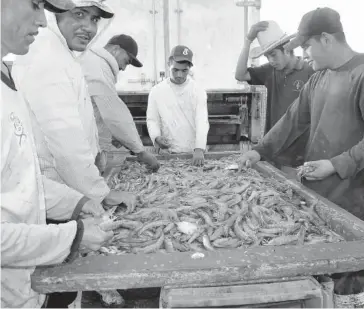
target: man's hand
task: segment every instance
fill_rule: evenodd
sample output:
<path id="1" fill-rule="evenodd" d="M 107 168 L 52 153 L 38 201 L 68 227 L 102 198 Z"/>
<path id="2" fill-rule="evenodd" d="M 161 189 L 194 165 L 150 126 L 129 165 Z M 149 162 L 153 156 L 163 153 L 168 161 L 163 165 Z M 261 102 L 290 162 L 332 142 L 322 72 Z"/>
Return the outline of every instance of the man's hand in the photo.
<path id="1" fill-rule="evenodd" d="M 308 167 L 311 171 L 308 172 L 303 175 L 307 180 L 312 181 L 322 180 L 335 173 L 336 171 L 333 165 L 330 160 L 319 160 L 317 161 L 305 162 L 303 167 Z"/>
<path id="2" fill-rule="evenodd" d="M 148 167 L 154 171 L 158 171 L 160 165 L 156 157 L 152 154 L 146 151 L 143 151 L 137 154 L 138 160 L 148 165 Z"/>
<path id="3" fill-rule="evenodd" d="M 253 150 L 250 150 L 245 153 L 238 159 L 239 169 L 240 170 L 247 167 L 251 167 L 261 160 L 261 156 L 260 155 L 257 151 Z"/>
<path id="4" fill-rule="evenodd" d="M 104 200 L 105 205 L 110 206 L 121 205 L 119 204 L 124 203 L 126 205 L 128 209 L 134 209 L 136 204 L 137 199 L 135 195 L 129 192 L 122 191 L 112 190 L 109 194 Z"/>
<path id="5" fill-rule="evenodd" d="M 248 36 L 247 34 L 247 39 L 251 41 L 253 41 L 256 39 L 257 35 L 260 31 L 264 31 L 268 28 L 269 24 L 270 23 L 266 21 L 262 21 L 253 25 L 249 31 Z"/>
<path id="6" fill-rule="evenodd" d="M 204 163 L 204 151 L 202 149 L 196 148 L 194 151 L 193 155 L 192 164 L 195 166 L 202 166 Z"/>
<path id="7" fill-rule="evenodd" d="M 102 151 L 98 153 L 95 159 L 95 164 L 100 172 L 101 173 L 103 173 L 105 171 L 107 164 L 107 153 L 104 151 Z"/>
<path id="8" fill-rule="evenodd" d="M 113 137 L 112 138 L 112 142 L 111 142 L 114 147 L 119 149 L 120 148 L 123 146 L 118 140 Z"/>
<path id="9" fill-rule="evenodd" d="M 167 138 L 160 136 L 155 138 L 155 142 L 158 144 L 161 149 L 166 149 L 170 148 L 171 145 Z"/>
<path id="10" fill-rule="evenodd" d="M 102 205 L 91 200 L 88 200 L 84 205 L 82 208 L 82 210 L 81 214 L 90 215 L 96 217 L 101 217 L 105 212 L 105 211 Z"/>
<path id="11" fill-rule="evenodd" d="M 92 218 L 86 218 L 88 219 L 83 219 L 84 231 L 80 246 L 81 251 L 96 251 L 100 249 L 103 245 L 113 237 L 113 232 L 111 231 L 106 232 L 101 230 L 99 226 L 99 220 Z"/>

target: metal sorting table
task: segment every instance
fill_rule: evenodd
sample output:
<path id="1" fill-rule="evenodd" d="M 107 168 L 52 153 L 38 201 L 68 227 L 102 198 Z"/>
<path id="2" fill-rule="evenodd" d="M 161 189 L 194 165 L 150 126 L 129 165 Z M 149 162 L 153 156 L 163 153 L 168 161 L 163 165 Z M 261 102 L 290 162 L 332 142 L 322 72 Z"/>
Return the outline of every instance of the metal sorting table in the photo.
<path id="1" fill-rule="evenodd" d="M 266 162 L 259 162 L 255 168 L 264 175 L 271 176 L 282 182 L 288 183 L 300 196 L 310 203 L 317 201 L 316 209 L 321 218 L 326 222 L 331 229 L 344 237 L 346 241 L 338 243 L 326 243 L 298 246 L 294 245 L 280 246 L 264 246 L 245 249 L 218 250 L 213 252 L 204 252 L 204 258 L 192 259 L 193 252 L 188 252 L 141 254 L 130 254 L 110 256 L 93 256 L 77 259 L 73 263 L 54 266 L 38 267 L 32 276 L 32 288 L 41 293 L 46 293 L 67 291 L 121 289 L 156 287 L 171 285 L 225 284 L 253 280 L 268 280 L 294 277 L 355 271 L 364 269 L 364 222 L 336 205 L 295 181 L 287 179 L 283 173 Z M 158 156 L 162 161 L 174 158 L 191 159 L 191 154 Z M 225 152 L 223 153 L 206 153 L 206 158 L 217 159 L 238 152 Z M 126 160 L 134 160 L 133 157 Z"/>

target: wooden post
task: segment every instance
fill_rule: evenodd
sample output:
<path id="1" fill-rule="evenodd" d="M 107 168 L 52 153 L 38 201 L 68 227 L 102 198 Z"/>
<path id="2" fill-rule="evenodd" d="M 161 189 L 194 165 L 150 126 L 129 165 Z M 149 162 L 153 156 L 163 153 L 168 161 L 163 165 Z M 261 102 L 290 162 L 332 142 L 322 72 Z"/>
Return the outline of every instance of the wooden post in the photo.
<path id="1" fill-rule="evenodd" d="M 169 18 L 169 0 L 164 0 L 164 6 L 163 10 L 164 12 L 163 16 L 164 16 L 163 22 L 164 26 L 164 43 L 165 61 L 165 76 L 168 77 L 169 77 L 169 70 L 168 61 L 170 50 L 170 37 Z"/>

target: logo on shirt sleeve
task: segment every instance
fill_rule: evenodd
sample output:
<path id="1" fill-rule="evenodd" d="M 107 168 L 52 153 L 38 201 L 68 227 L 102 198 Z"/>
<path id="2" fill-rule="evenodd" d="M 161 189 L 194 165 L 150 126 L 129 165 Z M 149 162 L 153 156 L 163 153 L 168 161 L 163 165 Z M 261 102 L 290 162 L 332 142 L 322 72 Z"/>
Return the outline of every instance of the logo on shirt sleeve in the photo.
<path id="1" fill-rule="evenodd" d="M 23 125 L 20 119 L 12 112 L 9 116 L 9 120 L 13 123 L 14 129 L 14 133 L 18 140 L 20 147 L 22 144 L 22 142 L 25 142 L 27 138 L 27 135 L 25 134 Z"/>
<path id="2" fill-rule="evenodd" d="M 297 92 L 301 91 L 301 90 L 303 87 L 305 83 L 306 82 L 304 82 L 301 80 L 298 80 L 294 81 L 293 85 L 294 87 L 294 91 L 299 91 Z"/>

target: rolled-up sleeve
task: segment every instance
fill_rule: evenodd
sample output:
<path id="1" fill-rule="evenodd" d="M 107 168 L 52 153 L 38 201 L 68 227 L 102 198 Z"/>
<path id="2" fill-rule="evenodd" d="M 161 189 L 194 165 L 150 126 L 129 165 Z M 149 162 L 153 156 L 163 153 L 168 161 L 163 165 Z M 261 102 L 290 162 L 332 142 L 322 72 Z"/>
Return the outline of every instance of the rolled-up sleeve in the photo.
<path id="1" fill-rule="evenodd" d="M 265 85 L 266 81 L 268 77 L 272 72 L 273 71 L 273 67 L 268 63 L 261 66 L 255 67 L 250 67 L 246 70 L 250 73 L 251 79 L 251 80 L 247 82 L 252 85 Z"/>

